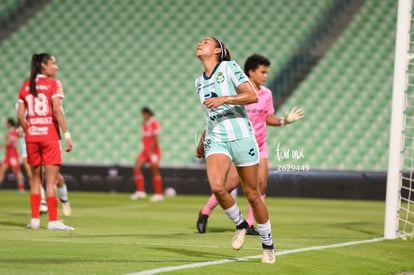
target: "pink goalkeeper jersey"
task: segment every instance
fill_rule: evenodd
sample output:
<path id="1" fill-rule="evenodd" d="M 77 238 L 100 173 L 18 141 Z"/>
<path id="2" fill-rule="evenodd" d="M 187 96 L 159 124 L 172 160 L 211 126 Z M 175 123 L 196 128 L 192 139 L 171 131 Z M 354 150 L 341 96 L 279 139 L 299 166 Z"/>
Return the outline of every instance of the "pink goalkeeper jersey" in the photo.
<path id="1" fill-rule="evenodd" d="M 245 106 L 247 110 L 249 119 L 252 123 L 254 129 L 255 135 L 256 140 L 260 149 L 261 157 L 267 158 L 267 147 L 266 138 L 267 134 L 266 127 L 266 119 L 267 115 L 274 113 L 272 94 L 271 90 L 264 86 L 260 86 L 260 90 L 257 92 L 258 96 L 258 102 L 251 104 Z"/>

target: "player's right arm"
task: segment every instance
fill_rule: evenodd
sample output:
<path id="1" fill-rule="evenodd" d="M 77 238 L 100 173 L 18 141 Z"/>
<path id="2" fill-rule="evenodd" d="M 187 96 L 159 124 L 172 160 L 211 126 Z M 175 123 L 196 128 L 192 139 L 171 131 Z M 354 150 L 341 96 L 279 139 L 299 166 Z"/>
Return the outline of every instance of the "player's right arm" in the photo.
<path id="1" fill-rule="evenodd" d="M 24 130 L 25 129 L 26 123 L 25 115 L 26 113 L 25 106 L 23 102 L 19 100 L 18 104 L 17 115 L 17 126 L 21 126 Z"/>

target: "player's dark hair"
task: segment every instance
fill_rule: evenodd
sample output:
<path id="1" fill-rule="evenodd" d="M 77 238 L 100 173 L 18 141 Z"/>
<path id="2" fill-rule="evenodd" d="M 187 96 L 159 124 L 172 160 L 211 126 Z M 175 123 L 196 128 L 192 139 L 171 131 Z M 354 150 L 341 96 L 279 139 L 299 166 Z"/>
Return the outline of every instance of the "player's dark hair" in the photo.
<path id="1" fill-rule="evenodd" d="M 225 45 L 221 38 L 217 37 L 212 37 L 216 42 L 217 47 L 221 49 L 221 51 L 219 57 L 219 62 L 222 61 L 230 61 L 231 59 L 231 55 L 229 50 Z"/>
<path id="2" fill-rule="evenodd" d="M 35 97 L 37 97 L 36 82 L 36 76 L 41 73 L 41 65 L 42 63 L 46 63 L 51 57 L 51 55 L 47 53 L 41 53 L 39 54 L 33 54 L 31 61 L 31 68 L 29 82 L 30 93 Z"/>
<path id="3" fill-rule="evenodd" d="M 150 116 L 154 116 L 154 112 L 148 107 L 146 106 L 142 108 L 141 111 L 142 113 L 146 113 L 150 115 Z"/>
<path id="4" fill-rule="evenodd" d="M 8 118 L 7 121 L 7 123 L 13 127 L 16 127 L 16 123 L 13 118 Z"/>
<path id="5" fill-rule="evenodd" d="M 271 63 L 269 59 L 261 55 L 257 54 L 252 54 L 254 55 L 249 56 L 245 62 L 244 67 L 244 71 L 247 76 L 249 76 L 249 71 L 251 70 L 255 70 L 261 65 L 268 67 L 272 64 Z"/>

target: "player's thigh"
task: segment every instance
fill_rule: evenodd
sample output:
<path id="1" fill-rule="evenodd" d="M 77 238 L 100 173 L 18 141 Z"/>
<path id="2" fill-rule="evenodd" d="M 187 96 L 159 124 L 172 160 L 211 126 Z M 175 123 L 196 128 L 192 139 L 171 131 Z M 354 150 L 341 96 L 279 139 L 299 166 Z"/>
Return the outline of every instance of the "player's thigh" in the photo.
<path id="1" fill-rule="evenodd" d="M 160 163 L 161 158 L 161 154 L 159 150 L 156 150 L 150 154 L 148 158 L 149 165 L 152 167 L 158 167 Z"/>
<path id="2" fill-rule="evenodd" d="M 268 159 L 266 158 L 260 158 L 259 173 L 259 185 L 261 194 L 264 195 L 266 191 L 267 186 L 268 174 Z"/>
<path id="3" fill-rule="evenodd" d="M 232 164 L 227 175 L 225 186 L 227 191 L 231 192 L 234 189 L 240 184 L 240 179 L 236 168 L 234 164 Z"/>
<path id="4" fill-rule="evenodd" d="M 58 165 L 58 166 L 62 164 L 62 153 L 61 144 L 59 140 L 53 140 L 49 141 L 46 141 L 41 143 L 42 160 L 42 164 L 47 165 Z"/>
<path id="5" fill-rule="evenodd" d="M 216 152 L 217 153 L 209 154 L 206 160 L 206 165 L 207 175 L 212 191 L 223 190 L 225 189 L 225 185 L 228 172 L 232 164 L 231 159 L 228 155 L 224 153 L 220 153 Z"/>
<path id="6" fill-rule="evenodd" d="M 41 148 L 40 143 L 36 142 L 29 142 L 26 144 L 27 156 L 27 163 L 31 166 L 36 166 L 40 165 L 42 161 Z"/>
<path id="7" fill-rule="evenodd" d="M 0 166 L 0 174 L 4 175 L 9 167 L 7 163 L 8 162 L 2 162 Z"/>

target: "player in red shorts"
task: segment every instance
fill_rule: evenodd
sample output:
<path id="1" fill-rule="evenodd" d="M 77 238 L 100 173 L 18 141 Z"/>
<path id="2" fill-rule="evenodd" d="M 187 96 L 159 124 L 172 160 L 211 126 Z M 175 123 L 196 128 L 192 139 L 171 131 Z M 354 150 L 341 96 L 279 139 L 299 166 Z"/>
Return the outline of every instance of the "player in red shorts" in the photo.
<path id="1" fill-rule="evenodd" d="M 27 151 L 27 160 L 32 172 L 31 187 L 31 195 L 30 197 L 32 217 L 29 228 L 36 229 L 40 227 L 39 210 L 41 202 L 41 197 L 40 192 L 42 181 L 42 166 L 45 166 L 46 192 L 49 220 L 47 228 L 51 230 L 75 230 L 58 220 L 58 204 L 56 184 L 62 162 L 62 154 L 59 127 L 63 130 L 66 146 L 65 152 L 72 151 L 72 143 L 63 110 L 62 103 L 64 96 L 63 89 L 60 81 L 55 79 L 58 68 L 54 57 L 47 53 L 41 53 L 32 55 L 30 78 L 23 83 L 18 96 L 18 124 L 22 126 L 25 132 L 25 136 Z"/>
<path id="2" fill-rule="evenodd" d="M 144 107 L 141 111 L 143 119 L 142 130 L 142 145 L 143 149 L 137 157 L 133 170 L 136 187 L 136 191 L 131 195 L 131 199 L 134 200 L 141 199 L 146 197 L 144 182 L 144 178 L 142 173 L 142 169 L 145 163 L 149 163 L 152 175 L 152 179 L 154 188 L 154 194 L 150 200 L 154 202 L 163 200 L 162 185 L 162 180 L 159 169 L 161 154 L 159 143 L 160 123 L 153 117 L 154 115 L 153 111 L 148 107 Z"/>
<path id="3" fill-rule="evenodd" d="M 0 185 L 2 185 L 5 177 L 6 171 L 10 168 L 16 176 L 18 191 L 20 192 L 24 192 L 24 178 L 20 168 L 19 154 L 17 148 L 18 136 L 16 130 L 16 123 L 12 118 L 8 118 L 6 122 L 6 127 L 8 130 L 6 137 L 5 144 L 0 144 L 0 148 L 6 148 L 6 153 L 0 167 Z"/>

